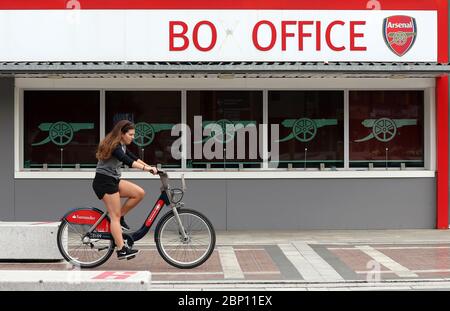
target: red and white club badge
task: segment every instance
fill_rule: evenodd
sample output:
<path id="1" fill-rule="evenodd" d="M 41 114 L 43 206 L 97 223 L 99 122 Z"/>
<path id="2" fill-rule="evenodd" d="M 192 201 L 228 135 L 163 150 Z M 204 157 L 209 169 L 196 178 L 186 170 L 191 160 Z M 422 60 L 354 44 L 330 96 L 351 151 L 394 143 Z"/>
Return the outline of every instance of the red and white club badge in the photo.
<path id="1" fill-rule="evenodd" d="M 416 38 L 417 32 L 416 20 L 412 17 L 400 15 L 396 15 L 385 18 L 383 24 L 383 32 L 385 41 L 389 48 L 397 55 L 401 57 L 405 54 L 411 49 L 414 44 Z"/>

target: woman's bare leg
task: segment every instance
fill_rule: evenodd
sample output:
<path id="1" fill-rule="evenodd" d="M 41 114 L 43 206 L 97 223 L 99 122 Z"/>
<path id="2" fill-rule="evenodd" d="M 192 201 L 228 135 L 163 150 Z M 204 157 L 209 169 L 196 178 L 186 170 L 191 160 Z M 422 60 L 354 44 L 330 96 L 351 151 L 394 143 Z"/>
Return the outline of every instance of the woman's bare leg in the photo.
<path id="1" fill-rule="evenodd" d="M 121 216 L 125 215 L 126 214 L 138 204 L 141 202 L 145 195 L 145 191 L 140 187 L 133 183 L 125 180 L 120 180 L 119 187 L 120 198 L 121 197 L 126 197 L 128 198 L 123 205 L 121 209 Z"/>
<path id="2" fill-rule="evenodd" d="M 124 243 L 122 235 L 122 231 L 120 223 L 121 211 L 121 207 L 120 196 L 118 192 L 113 194 L 105 194 L 102 200 L 103 200 L 105 204 L 108 211 L 111 222 L 111 233 L 114 239 L 116 245 L 118 249 L 122 249 Z"/>

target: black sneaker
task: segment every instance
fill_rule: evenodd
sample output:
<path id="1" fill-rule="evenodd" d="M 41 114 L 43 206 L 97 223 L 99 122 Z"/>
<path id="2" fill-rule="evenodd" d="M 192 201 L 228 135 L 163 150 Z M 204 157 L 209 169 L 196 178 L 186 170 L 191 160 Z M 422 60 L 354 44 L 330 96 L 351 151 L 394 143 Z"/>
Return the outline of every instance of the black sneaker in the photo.
<path id="1" fill-rule="evenodd" d="M 119 250 L 117 250 L 117 256 L 119 260 L 125 259 L 131 259 L 135 257 L 139 251 L 140 250 L 134 250 L 125 245 Z"/>
<path id="2" fill-rule="evenodd" d="M 130 230 L 130 228 L 126 223 L 124 219 L 124 217 L 123 215 L 120 219 L 120 223 L 122 228 L 122 230 Z"/>

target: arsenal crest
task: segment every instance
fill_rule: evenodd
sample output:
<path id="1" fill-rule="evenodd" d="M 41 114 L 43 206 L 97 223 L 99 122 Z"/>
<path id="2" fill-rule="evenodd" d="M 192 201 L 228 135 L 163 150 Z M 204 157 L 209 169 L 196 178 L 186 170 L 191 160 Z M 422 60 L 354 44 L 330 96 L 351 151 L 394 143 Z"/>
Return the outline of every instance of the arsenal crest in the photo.
<path id="1" fill-rule="evenodd" d="M 384 19 L 383 26 L 383 32 L 385 41 L 389 48 L 397 55 L 401 57 L 405 54 L 411 49 L 414 44 L 416 38 L 417 32 L 417 28 L 415 19 L 411 17 L 407 16 L 398 15 L 396 16 L 391 16 Z"/>

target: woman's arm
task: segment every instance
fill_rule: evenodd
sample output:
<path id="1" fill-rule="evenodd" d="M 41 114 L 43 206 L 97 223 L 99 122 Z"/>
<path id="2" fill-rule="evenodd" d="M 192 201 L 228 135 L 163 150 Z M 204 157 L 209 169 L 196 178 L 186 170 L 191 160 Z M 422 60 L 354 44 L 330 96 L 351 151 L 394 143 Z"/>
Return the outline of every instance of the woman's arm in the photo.
<path id="1" fill-rule="evenodd" d="M 150 172 L 155 175 L 156 173 L 157 175 L 157 168 L 147 164 L 141 160 L 139 159 L 135 161 L 133 161 L 132 166 L 134 168 L 142 170 L 148 172 Z"/>
<path id="2" fill-rule="evenodd" d="M 157 168 L 146 163 L 140 159 L 138 159 L 134 162 L 137 162 L 139 166 L 140 165 L 146 168 L 145 169 L 145 170 L 153 173 L 154 174 L 156 174 L 157 172 Z M 154 173 L 152 172 L 154 171 Z"/>
<path id="3" fill-rule="evenodd" d="M 146 163 L 140 159 L 137 159 L 139 160 L 135 160 L 140 164 L 148 166 L 152 166 Z"/>
<path id="4" fill-rule="evenodd" d="M 157 170 L 156 167 L 153 167 L 147 164 L 140 160 L 133 154 L 127 151 L 125 154 L 120 146 L 119 146 L 113 151 L 112 155 L 116 157 L 117 159 L 125 164 L 130 167 L 142 170 L 147 172 L 151 172 L 153 174 L 157 174 Z"/>

